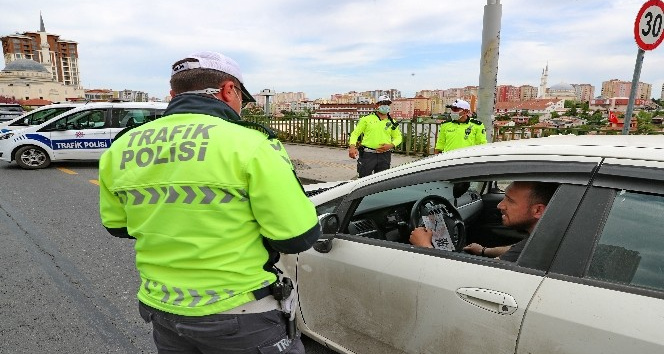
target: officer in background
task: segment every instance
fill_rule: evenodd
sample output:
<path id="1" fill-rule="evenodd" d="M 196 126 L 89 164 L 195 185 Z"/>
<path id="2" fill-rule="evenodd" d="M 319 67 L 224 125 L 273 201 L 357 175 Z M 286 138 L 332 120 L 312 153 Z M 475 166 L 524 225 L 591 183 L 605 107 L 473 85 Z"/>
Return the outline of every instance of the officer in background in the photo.
<path id="1" fill-rule="evenodd" d="M 391 150 L 402 142 L 402 134 L 398 128 L 398 124 L 389 116 L 391 101 L 387 95 L 378 96 L 375 112 L 361 118 L 352 133 L 349 140 L 349 158 L 358 159 L 357 170 L 360 178 L 385 170 L 390 168 L 391 160 Z M 360 135 L 362 136 L 359 148 L 357 145 Z"/>
<path id="2" fill-rule="evenodd" d="M 145 322 L 152 322 L 154 340 L 160 353 L 212 353 L 221 352 L 246 353 L 305 353 L 299 334 L 294 334 L 276 298 L 284 283 L 279 280 L 274 267 L 280 253 L 297 253 L 307 250 L 319 238 L 320 230 L 314 206 L 305 195 L 284 148 L 280 142 L 260 131 L 246 127 L 239 115 L 244 102 L 254 100 L 245 88 L 238 63 L 221 54 L 212 52 L 198 52 L 172 65 L 171 90 L 172 99 L 163 117 L 134 128 L 116 140 L 100 159 L 99 172 L 101 221 L 112 236 L 135 239 L 136 264 L 141 282 L 138 292 L 139 311 Z"/>
<path id="3" fill-rule="evenodd" d="M 451 105 L 445 106 L 451 109 L 451 119 L 441 124 L 434 152 L 436 154 L 470 146 L 485 144 L 487 143 L 485 127 L 481 121 L 470 118 L 470 104 L 466 101 L 457 98 Z"/>

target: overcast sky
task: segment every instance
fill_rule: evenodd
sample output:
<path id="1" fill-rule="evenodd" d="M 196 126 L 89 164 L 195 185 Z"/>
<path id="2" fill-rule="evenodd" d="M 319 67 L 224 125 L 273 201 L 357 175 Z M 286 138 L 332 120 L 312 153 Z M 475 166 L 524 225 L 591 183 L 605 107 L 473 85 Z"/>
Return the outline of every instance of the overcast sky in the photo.
<path id="1" fill-rule="evenodd" d="M 130 89 L 148 92 L 152 96 L 162 98 L 169 93 L 170 64 L 197 50 L 211 50 L 223 53 L 238 61 L 242 69 L 246 88 L 254 94 L 267 87 L 278 92 L 305 92 L 309 99 L 326 98 L 335 93 L 398 88 L 404 97 L 412 97 L 416 91 L 478 85 L 483 14 L 487 0 L 350 0 L 316 1 L 311 0 L 185 1 L 110 1 L 50 0 L 46 1 L 11 1 L 11 9 L 4 5 L 0 21 L 0 36 L 21 32 L 39 30 L 39 13 L 43 15 L 46 31 L 78 43 L 81 78 L 84 88 Z M 573 84 L 588 83 L 595 86 L 595 94 L 600 95 L 602 81 L 613 79 L 632 81 L 637 53 L 633 30 L 635 18 L 644 0 L 501 0 L 502 10 L 498 84 L 539 86 L 542 69 L 549 64 L 548 87 L 561 82 Z M 653 84 L 653 97 L 659 98 L 664 80 L 664 43 L 654 50 L 646 52 L 640 81 Z"/>

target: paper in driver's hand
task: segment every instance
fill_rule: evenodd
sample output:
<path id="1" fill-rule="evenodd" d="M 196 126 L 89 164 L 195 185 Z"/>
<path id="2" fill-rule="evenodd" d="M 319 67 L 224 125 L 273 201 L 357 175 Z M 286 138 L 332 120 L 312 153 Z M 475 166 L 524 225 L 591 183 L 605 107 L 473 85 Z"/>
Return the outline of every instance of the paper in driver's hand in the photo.
<path id="1" fill-rule="evenodd" d="M 440 213 L 434 213 L 422 217 L 424 225 L 428 230 L 432 230 L 433 235 L 432 240 L 432 244 L 436 250 L 437 249 L 452 251 L 454 250 L 454 248 L 449 231 L 444 220 L 444 214 Z"/>

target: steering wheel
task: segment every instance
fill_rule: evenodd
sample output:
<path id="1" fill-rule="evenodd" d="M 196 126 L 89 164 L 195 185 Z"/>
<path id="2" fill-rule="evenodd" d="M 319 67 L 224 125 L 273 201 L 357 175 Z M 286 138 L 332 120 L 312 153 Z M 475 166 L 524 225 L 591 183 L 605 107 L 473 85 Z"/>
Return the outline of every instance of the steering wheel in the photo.
<path id="1" fill-rule="evenodd" d="M 423 217 L 436 214 L 442 214 L 446 226 L 449 231 L 454 250 L 458 252 L 461 252 L 466 242 L 466 234 L 465 225 L 459 211 L 446 198 L 436 195 L 422 197 L 422 198 L 415 202 L 411 210 L 409 226 L 411 230 L 424 225 L 423 221 Z"/>

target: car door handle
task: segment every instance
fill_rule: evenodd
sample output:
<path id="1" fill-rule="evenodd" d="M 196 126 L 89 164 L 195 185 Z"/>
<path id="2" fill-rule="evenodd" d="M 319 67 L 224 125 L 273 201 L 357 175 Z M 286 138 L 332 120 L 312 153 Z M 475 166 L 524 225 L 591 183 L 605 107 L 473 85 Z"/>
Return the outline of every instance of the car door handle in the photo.
<path id="1" fill-rule="evenodd" d="M 504 315 L 512 314 L 518 307 L 515 299 L 511 295 L 493 290 L 478 288 L 459 288 L 456 292 L 460 298 L 472 304 L 489 311 Z"/>

